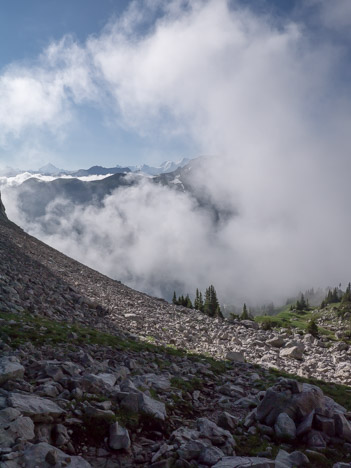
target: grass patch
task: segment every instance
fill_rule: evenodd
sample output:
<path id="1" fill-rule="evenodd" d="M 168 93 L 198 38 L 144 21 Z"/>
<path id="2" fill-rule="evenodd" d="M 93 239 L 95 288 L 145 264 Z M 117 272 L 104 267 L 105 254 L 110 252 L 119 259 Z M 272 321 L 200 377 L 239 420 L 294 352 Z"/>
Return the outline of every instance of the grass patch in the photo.
<path id="1" fill-rule="evenodd" d="M 29 342 L 37 347 L 44 345 L 50 345 L 54 346 L 64 343 L 70 345 L 74 351 L 74 346 L 80 346 L 86 344 L 106 346 L 110 346 L 117 350 L 128 350 L 142 353 L 148 351 L 158 355 L 158 362 L 163 364 L 159 367 L 163 368 L 170 364 L 168 356 L 186 357 L 188 359 L 199 362 L 207 362 L 214 373 L 219 374 L 225 372 L 227 368 L 227 364 L 210 357 L 188 352 L 171 345 L 166 346 L 156 345 L 150 342 L 127 339 L 123 339 L 117 336 L 80 325 L 56 321 L 39 316 L 34 316 L 27 312 L 23 312 L 17 314 L 0 311 L 0 319 L 4 320 L 0 327 L 0 339 L 15 349 L 24 344 Z"/>
<path id="2" fill-rule="evenodd" d="M 318 319 L 322 314 L 322 312 L 317 312 L 313 310 L 305 311 L 292 311 L 288 308 L 291 306 L 287 306 L 280 312 L 276 315 L 272 316 L 259 316 L 255 317 L 255 321 L 260 324 L 266 329 L 275 328 L 285 328 L 290 329 L 294 328 L 303 332 L 307 332 L 307 328 L 309 323 L 312 319 Z M 331 339 L 335 339 L 334 333 L 330 330 L 324 327 L 318 326 L 318 331 L 320 335 L 325 336 Z"/>
<path id="3" fill-rule="evenodd" d="M 190 380 L 186 380 L 178 377 L 172 377 L 170 381 L 172 386 L 181 390 L 185 392 L 187 392 L 191 393 L 196 390 L 200 390 L 203 386 L 203 384 L 202 380 L 196 377 Z"/>

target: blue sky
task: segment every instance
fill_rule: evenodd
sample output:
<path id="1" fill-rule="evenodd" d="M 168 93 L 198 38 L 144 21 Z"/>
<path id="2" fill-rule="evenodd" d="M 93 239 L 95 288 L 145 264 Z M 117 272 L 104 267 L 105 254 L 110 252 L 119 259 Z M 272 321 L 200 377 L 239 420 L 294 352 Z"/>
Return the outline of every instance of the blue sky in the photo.
<path id="1" fill-rule="evenodd" d="M 199 137 L 201 126 L 206 129 L 206 110 L 202 109 L 201 100 L 194 99 L 194 104 L 189 105 L 197 91 L 196 86 L 185 86 L 190 94 L 184 103 L 178 93 L 185 81 L 198 79 L 204 100 L 206 100 L 206 83 L 200 83 L 204 75 L 186 75 L 186 67 L 191 70 L 191 62 L 204 55 L 205 64 L 200 60 L 197 68 L 211 76 L 213 65 L 223 67 L 222 76 L 226 78 L 226 65 L 220 57 L 226 51 L 217 49 L 206 55 L 213 45 L 200 36 L 204 32 L 196 17 L 203 18 L 203 26 L 211 28 L 204 12 L 207 5 L 224 15 L 241 15 L 277 32 L 295 29 L 308 38 L 308 45 L 326 42 L 345 56 L 349 37 L 342 33 L 350 24 L 347 0 L 338 0 L 338 12 L 323 0 L 315 0 L 282 2 L 277 0 L 233 1 L 218 0 L 217 7 L 214 1 L 173 1 L 152 0 L 135 2 L 106 0 L 13 0 L 2 3 L 0 21 L 0 103 L 0 165 L 7 165 L 34 168 L 49 162 L 64 168 L 87 167 L 96 164 L 108 166 L 117 164 L 128 165 L 144 163 L 157 164 L 168 159 L 173 160 L 221 151 L 220 145 Z M 200 32 L 198 39 L 192 36 L 188 45 L 182 40 L 181 32 L 188 34 L 186 23 L 190 17 Z M 172 61 L 173 53 L 184 70 L 179 71 L 176 60 Z M 177 55 L 182 53 L 190 56 L 182 61 Z M 252 41 L 260 26 L 258 26 L 252 29 Z M 213 43 L 220 40 L 218 30 L 218 38 L 213 34 Z M 161 49 L 166 42 L 169 47 L 166 52 Z M 209 80 L 207 86 L 216 85 Z M 250 4 L 251 14 L 246 13 Z"/>

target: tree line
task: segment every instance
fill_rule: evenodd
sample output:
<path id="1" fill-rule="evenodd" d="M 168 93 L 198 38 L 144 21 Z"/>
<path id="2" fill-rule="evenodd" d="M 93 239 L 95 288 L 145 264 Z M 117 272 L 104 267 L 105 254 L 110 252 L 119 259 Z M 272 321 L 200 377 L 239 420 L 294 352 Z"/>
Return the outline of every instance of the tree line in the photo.
<path id="1" fill-rule="evenodd" d="M 223 318 L 216 291 L 213 285 L 210 285 L 205 291 L 204 296 L 198 288 L 196 290 L 194 304 L 192 302 L 188 293 L 186 296 L 182 295 L 177 297 L 175 290 L 174 292 L 172 302 L 176 305 L 180 305 L 191 309 L 195 309 L 200 311 L 211 317 L 216 317 Z"/>

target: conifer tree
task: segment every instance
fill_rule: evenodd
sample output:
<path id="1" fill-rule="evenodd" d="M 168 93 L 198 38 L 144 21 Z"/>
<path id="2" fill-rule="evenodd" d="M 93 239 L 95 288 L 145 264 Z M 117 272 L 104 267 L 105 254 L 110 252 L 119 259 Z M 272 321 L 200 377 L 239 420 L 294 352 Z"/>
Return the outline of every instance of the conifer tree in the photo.
<path id="1" fill-rule="evenodd" d="M 200 297 L 201 292 L 200 294 L 198 287 L 196 290 L 196 292 L 194 304 L 194 308 L 197 310 L 201 310 Z"/>
<path id="2" fill-rule="evenodd" d="M 176 293 L 175 290 L 173 295 L 172 302 L 172 303 L 176 305 L 178 304 L 177 297 L 176 298 Z"/>
<path id="3" fill-rule="evenodd" d="M 349 281 L 349 283 L 344 294 L 342 298 L 342 302 L 344 303 L 347 302 L 351 302 L 351 284 Z"/>
<path id="4" fill-rule="evenodd" d="M 204 312 L 204 305 L 202 293 L 201 291 L 199 294 L 199 310 L 203 312 Z"/>
<path id="5" fill-rule="evenodd" d="M 191 300 L 189 296 L 189 294 L 187 294 L 185 298 L 185 307 L 192 309 L 193 307 Z"/>
<path id="6" fill-rule="evenodd" d="M 241 313 L 240 319 L 243 320 L 248 320 L 249 318 L 249 316 L 246 304 L 244 302 L 243 308 L 242 315 Z"/>
<path id="7" fill-rule="evenodd" d="M 220 313 L 220 308 L 215 289 L 213 285 L 211 285 L 206 289 L 205 296 L 205 300 L 203 310 L 204 308 L 204 313 L 212 317 L 216 316 L 216 312 L 218 308 Z"/>
<path id="8" fill-rule="evenodd" d="M 315 319 L 313 317 L 309 322 L 307 326 L 307 332 L 311 334 L 312 336 L 317 337 L 318 335 L 318 327 Z"/>

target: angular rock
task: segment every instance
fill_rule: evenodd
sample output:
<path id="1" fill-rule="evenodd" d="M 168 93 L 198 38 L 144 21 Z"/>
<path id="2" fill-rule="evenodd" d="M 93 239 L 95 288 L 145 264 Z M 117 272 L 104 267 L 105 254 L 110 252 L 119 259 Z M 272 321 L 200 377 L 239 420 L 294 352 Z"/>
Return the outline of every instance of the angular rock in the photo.
<path id="1" fill-rule="evenodd" d="M 204 465 L 208 466 L 212 466 L 218 462 L 219 460 L 223 458 L 225 454 L 217 447 L 204 447 L 199 456 L 198 461 Z"/>
<path id="2" fill-rule="evenodd" d="M 131 444 L 129 435 L 128 430 L 123 427 L 117 422 L 110 426 L 109 437 L 109 445 L 112 449 L 117 450 L 122 450 L 120 449 L 128 450 Z"/>
<path id="3" fill-rule="evenodd" d="M 245 358 L 242 352 L 229 351 L 226 355 L 226 359 L 233 362 L 245 362 Z"/>
<path id="4" fill-rule="evenodd" d="M 326 434 L 332 438 L 335 434 L 335 422 L 333 418 L 329 418 L 325 416 L 317 414 L 315 415 L 314 422 L 315 428 Z"/>
<path id="5" fill-rule="evenodd" d="M 280 357 L 283 358 L 289 358 L 299 360 L 303 360 L 303 354 L 304 352 L 303 347 L 297 346 L 293 346 L 289 348 L 285 348 L 280 351 Z"/>
<path id="6" fill-rule="evenodd" d="M 297 437 L 301 437 L 312 430 L 312 426 L 314 418 L 315 412 L 315 410 L 314 410 L 308 415 L 307 415 L 297 427 L 297 432 L 296 430 Z"/>
<path id="7" fill-rule="evenodd" d="M 5 356 L 0 359 L 0 386 L 9 380 L 22 379 L 24 375 L 25 369 L 18 361 L 16 357 L 10 356 L 9 357 Z"/>
<path id="8" fill-rule="evenodd" d="M 221 427 L 222 428 L 229 430 L 234 430 L 237 425 L 239 421 L 236 417 L 226 412 L 223 412 L 218 415 L 217 421 L 217 425 Z"/>
<path id="9" fill-rule="evenodd" d="M 58 466 L 66 466 L 66 468 L 92 468 L 90 464 L 81 457 L 79 456 L 70 456 L 66 454 L 60 450 L 46 443 L 43 442 L 38 444 L 33 445 L 24 451 L 23 458 L 23 462 L 25 463 L 25 467 L 28 468 L 46 467 L 47 465 L 46 458 L 49 452 L 55 451 L 56 453 L 54 457 L 60 465 Z"/>
<path id="10" fill-rule="evenodd" d="M 348 442 L 351 442 L 351 423 L 347 420 L 343 414 L 335 414 L 334 416 L 336 435 L 345 440 Z"/>
<path id="11" fill-rule="evenodd" d="M 326 447 L 326 442 L 324 436 L 323 438 L 323 433 L 320 432 L 315 430 L 313 430 L 307 434 L 306 441 L 307 445 L 311 448 L 320 449 L 322 449 Z"/>
<path id="12" fill-rule="evenodd" d="M 36 396 L 27 394 L 11 393 L 8 398 L 8 402 L 9 406 L 19 410 L 23 414 L 30 417 L 33 421 L 38 422 L 44 422 L 48 420 L 48 418 L 55 418 L 59 417 L 64 414 L 64 410 L 51 400 Z"/>
<path id="13" fill-rule="evenodd" d="M 296 439 L 296 427 L 294 421 L 285 413 L 280 413 L 276 420 L 274 427 L 277 438 L 283 441 L 290 441 Z"/>
<path id="14" fill-rule="evenodd" d="M 275 461 L 266 458 L 258 457 L 239 457 L 235 456 L 233 457 L 225 457 L 212 467 L 215 468 L 275 468 Z"/>
<path id="15" fill-rule="evenodd" d="M 275 468 L 293 468 L 297 467 L 299 468 L 308 467 L 310 463 L 308 457 L 301 452 L 297 451 L 293 452 L 290 454 L 284 450 L 280 449 L 277 456 L 275 460 Z"/>
<path id="16" fill-rule="evenodd" d="M 282 337 L 278 336 L 275 337 L 270 339 L 266 341 L 267 344 L 273 347 L 280 348 L 284 346 L 285 342 L 285 341 Z"/>

